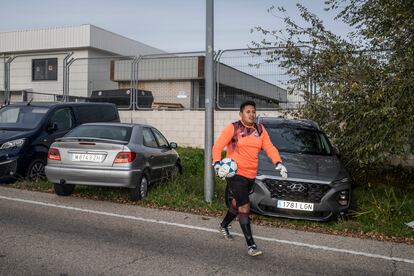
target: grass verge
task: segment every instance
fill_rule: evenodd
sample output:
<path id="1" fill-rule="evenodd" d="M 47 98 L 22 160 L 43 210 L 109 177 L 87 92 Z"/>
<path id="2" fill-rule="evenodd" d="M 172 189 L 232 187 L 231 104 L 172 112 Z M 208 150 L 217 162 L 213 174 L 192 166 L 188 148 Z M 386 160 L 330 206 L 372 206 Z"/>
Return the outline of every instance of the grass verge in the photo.
<path id="1" fill-rule="evenodd" d="M 255 224 L 265 225 L 332 234 L 399 242 L 414 244 L 414 230 L 405 224 L 414 220 L 414 191 L 401 190 L 396 188 L 375 185 L 367 188 L 358 188 L 354 190 L 358 208 L 354 216 L 324 223 L 307 221 L 265 217 L 253 214 L 252 219 Z M 128 198 L 128 189 L 76 186 L 74 196 L 127 204 L 132 204 L 155 208 L 187 212 L 209 216 L 223 216 L 226 210 L 224 199 L 225 181 L 217 180 L 212 204 L 204 202 L 203 169 L 203 151 L 198 149 L 180 148 L 179 152 L 184 170 L 183 174 L 174 181 L 161 183 L 153 186 L 144 200 L 139 202 L 131 202 Z M 7 185 L 14 188 L 48 192 L 53 192 L 53 184 L 46 182 L 35 183 L 22 181 Z"/>

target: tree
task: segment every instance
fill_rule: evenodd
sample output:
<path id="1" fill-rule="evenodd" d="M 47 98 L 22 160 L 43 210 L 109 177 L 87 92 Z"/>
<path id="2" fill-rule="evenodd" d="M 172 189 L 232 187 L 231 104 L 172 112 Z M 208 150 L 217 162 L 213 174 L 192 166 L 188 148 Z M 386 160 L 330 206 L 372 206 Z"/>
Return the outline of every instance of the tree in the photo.
<path id="1" fill-rule="evenodd" d="M 350 170 L 364 170 L 370 167 L 388 165 L 394 156 L 407 156 L 414 152 L 414 2 L 401 0 L 330 0 L 326 2 L 328 10 L 336 13 L 336 18 L 354 27 L 356 31 L 350 34 L 347 39 L 341 38 L 325 28 L 323 21 L 302 5 L 296 5 L 306 26 L 301 26 L 291 19 L 283 8 L 272 7 L 267 11 L 283 20 L 285 28 L 279 31 L 272 31 L 257 27 L 252 30 L 261 33 L 266 37 L 261 41 L 251 43 L 252 47 L 264 48 L 271 46 L 282 47 L 275 50 L 266 62 L 278 62 L 290 74 L 289 91 L 300 90 L 307 92 L 306 87 L 312 82 L 317 88 L 315 93 L 305 93 L 306 106 L 299 111 L 301 115 L 317 121 L 339 147 Z M 252 53 L 260 54 L 259 50 Z"/>

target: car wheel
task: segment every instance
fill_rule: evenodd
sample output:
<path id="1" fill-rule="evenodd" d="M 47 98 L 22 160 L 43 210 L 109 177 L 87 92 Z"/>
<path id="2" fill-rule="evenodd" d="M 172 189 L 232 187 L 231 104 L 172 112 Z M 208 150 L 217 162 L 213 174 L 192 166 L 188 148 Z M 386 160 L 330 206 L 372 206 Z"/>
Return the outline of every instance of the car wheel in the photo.
<path id="1" fill-rule="evenodd" d="M 351 191 L 350 200 L 350 204 L 347 213 L 347 217 L 354 217 L 357 211 L 357 200 L 353 191 Z"/>
<path id="2" fill-rule="evenodd" d="M 146 175 L 144 174 L 143 174 L 138 182 L 137 186 L 136 187 L 131 189 L 130 194 L 130 200 L 134 201 L 141 200 L 147 196 L 148 190 L 148 179 Z"/>
<path id="3" fill-rule="evenodd" d="M 72 194 L 75 188 L 75 185 L 71 184 L 59 184 L 55 183 L 54 186 L 54 190 L 57 195 L 62 196 L 68 196 Z"/>
<path id="4" fill-rule="evenodd" d="M 181 175 L 181 166 L 177 163 L 176 163 L 173 168 L 170 175 L 170 179 L 171 181 L 175 180 L 178 176 L 180 173 Z"/>
<path id="5" fill-rule="evenodd" d="M 45 170 L 46 162 L 42 159 L 34 159 L 36 160 L 32 161 L 28 167 L 26 174 L 26 176 L 27 180 L 36 182 L 46 180 Z"/>

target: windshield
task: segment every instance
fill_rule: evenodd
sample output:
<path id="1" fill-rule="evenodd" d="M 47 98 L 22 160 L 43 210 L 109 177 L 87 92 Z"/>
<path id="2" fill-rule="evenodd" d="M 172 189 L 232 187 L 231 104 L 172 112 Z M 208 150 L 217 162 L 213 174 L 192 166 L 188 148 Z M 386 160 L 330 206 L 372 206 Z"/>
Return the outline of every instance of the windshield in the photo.
<path id="1" fill-rule="evenodd" d="M 7 106 L 0 109 L 0 129 L 32 129 L 36 128 L 45 115 L 49 109 L 43 107 L 21 106 Z"/>
<path id="2" fill-rule="evenodd" d="M 280 152 L 299 153 L 303 154 L 324 155 L 331 155 L 332 153 L 331 146 L 326 136 L 322 132 L 304 129 L 300 129 L 285 127 L 280 127 L 266 126 L 266 130 L 268 131 L 270 138 L 273 144 L 277 147 Z"/>
<path id="3" fill-rule="evenodd" d="M 132 130 L 132 127 L 120 126 L 98 125 L 81 125 L 70 132 L 64 136 L 65 138 L 69 137 L 84 138 L 95 138 L 115 140 L 129 142 Z"/>

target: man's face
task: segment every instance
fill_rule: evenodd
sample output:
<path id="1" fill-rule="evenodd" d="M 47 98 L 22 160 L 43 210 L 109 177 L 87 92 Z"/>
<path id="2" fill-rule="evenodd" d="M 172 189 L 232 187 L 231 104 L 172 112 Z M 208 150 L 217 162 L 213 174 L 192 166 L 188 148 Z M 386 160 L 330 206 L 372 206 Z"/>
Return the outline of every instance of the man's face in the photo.
<path id="1" fill-rule="evenodd" d="M 246 125 L 253 125 L 256 119 L 256 110 L 254 106 L 248 105 L 247 106 L 246 105 L 241 113 L 240 111 L 240 115 L 242 122 Z"/>

